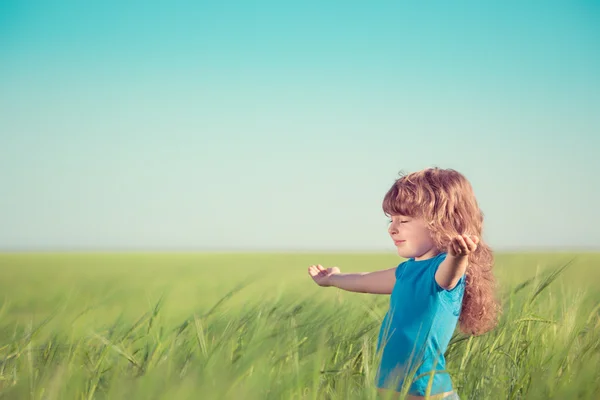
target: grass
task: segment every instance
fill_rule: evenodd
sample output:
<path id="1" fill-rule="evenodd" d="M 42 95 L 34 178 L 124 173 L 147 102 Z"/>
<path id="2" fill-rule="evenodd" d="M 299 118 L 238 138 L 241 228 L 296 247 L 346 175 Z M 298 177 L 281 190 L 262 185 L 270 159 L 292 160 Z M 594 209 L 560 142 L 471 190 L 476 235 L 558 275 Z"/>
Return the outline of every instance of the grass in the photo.
<path id="1" fill-rule="evenodd" d="M 390 298 L 316 287 L 305 272 L 308 264 L 339 265 L 343 272 L 376 270 L 397 265 L 401 260 L 393 255 L 299 254 L 1 254 L 0 267 L 0 398 L 12 399 L 377 399 L 373 382 L 377 366 L 376 337 Z M 504 310 L 500 324 L 493 332 L 479 337 L 466 337 L 457 332 L 447 351 L 448 368 L 461 399 L 596 399 L 600 390 L 600 254 L 503 254 L 497 255 L 496 268 Z"/>

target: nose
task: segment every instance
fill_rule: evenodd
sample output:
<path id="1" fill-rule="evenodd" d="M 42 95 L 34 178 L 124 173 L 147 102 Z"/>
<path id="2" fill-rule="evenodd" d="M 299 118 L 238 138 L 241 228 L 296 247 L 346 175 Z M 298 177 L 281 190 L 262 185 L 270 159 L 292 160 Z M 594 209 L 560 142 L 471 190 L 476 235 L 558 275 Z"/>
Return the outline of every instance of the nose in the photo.
<path id="1" fill-rule="evenodd" d="M 397 225 L 393 222 L 392 221 L 389 225 L 388 229 L 388 233 L 391 235 L 399 233 L 398 232 Z"/>

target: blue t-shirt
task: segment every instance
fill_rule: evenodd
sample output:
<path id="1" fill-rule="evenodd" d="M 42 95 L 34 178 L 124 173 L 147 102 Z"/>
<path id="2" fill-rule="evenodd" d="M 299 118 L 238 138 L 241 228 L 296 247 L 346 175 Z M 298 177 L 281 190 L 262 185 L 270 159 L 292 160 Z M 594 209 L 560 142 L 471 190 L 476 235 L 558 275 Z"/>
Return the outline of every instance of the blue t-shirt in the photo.
<path id="1" fill-rule="evenodd" d="M 381 362 L 376 380 L 377 387 L 400 391 L 406 376 L 412 377 L 409 394 L 421 396 L 425 396 L 431 376 L 431 371 L 435 370 L 430 395 L 451 391 L 453 387 L 451 378 L 445 370 L 445 359 L 444 354 L 458 322 L 462 304 L 466 275 L 463 275 L 457 285 L 451 290 L 446 290 L 440 287 L 435 280 L 435 274 L 440 264 L 446 257 L 446 253 L 441 253 L 432 258 L 418 261 L 412 258 L 400 264 L 396 271 L 396 282 L 390 297 L 390 307 L 382 323 L 376 350 L 381 351 Z"/>

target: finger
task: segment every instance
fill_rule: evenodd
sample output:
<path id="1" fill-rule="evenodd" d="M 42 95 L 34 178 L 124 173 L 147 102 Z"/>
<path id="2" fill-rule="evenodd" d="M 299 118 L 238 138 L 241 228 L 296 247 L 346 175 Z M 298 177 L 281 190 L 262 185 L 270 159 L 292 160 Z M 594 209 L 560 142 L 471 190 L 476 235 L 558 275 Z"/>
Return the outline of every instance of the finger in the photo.
<path id="1" fill-rule="evenodd" d="M 471 235 L 467 234 L 462 236 L 466 239 L 468 238 L 472 240 L 474 244 L 478 244 L 479 242 L 479 237 L 475 235 Z"/>
<path id="2" fill-rule="evenodd" d="M 469 251 L 473 251 L 475 250 L 477 246 L 473 240 L 470 239 L 472 238 L 467 237 L 465 241 Z"/>
<path id="3" fill-rule="evenodd" d="M 465 242 L 465 241 L 462 236 L 458 236 L 457 239 L 457 244 L 459 248 L 459 249 L 463 250 L 467 250 L 467 246 Z"/>
<path id="4" fill-rule="evenodd" d="M 452 237 L 450 241 L 450 246 L 452 247 L 453 251 L 455 251 L 456 253 L 457 245 L 457 239 L 456 237 Z"/>
<path id="5" fill-rule="evenodd" d="M 319 271 L 323 271 L 325 270 L 322 265 L 318 265 L 316 266 Z"/>
<path id="6" fill-rule="evenodd" d="M 473 251 L 477 250 L 477 243 L 480 241 L 476 240 L 473 240 L 471 237 L 471 243 L 473 243 Z"/>
<path id="7" fill-rule="evenodd" d="M 460 244 L 461 243 L 455 243 L 455 250 L 457 255 L 461 255 L 463 252 L 463 250 Z"/>
<path id="8" fill-rule="evenodd" d="M 457 254 L 461 256 L 466 254 L 468 253 L 468 249 L 465 242 L 462 239 L 458 240 L 457 238 L 457 242 L 459 242 L 455 244 L 457 250 Z"/>
<path id="9" fill-rule="evenodd" d="M 449 247 L 450 247 L 454 250 L 456 247 L 456 237 L 451 237 L 449 243 Z"/>
<path id="10" fill-rule="evenodd" d="M 457 237 L 456 235 L 455 241 L 456 245 L 460 248 L 466 247 L 466 245 L 462 235 L 458 235 Z"/>
<path id="11" fill-rule="evenodd" d="M 452 249 L 454 254 L 456 255 L 460 254 L 460 250 L 456 242 L 453 239 L 453 242 L 451 244 Z"/>

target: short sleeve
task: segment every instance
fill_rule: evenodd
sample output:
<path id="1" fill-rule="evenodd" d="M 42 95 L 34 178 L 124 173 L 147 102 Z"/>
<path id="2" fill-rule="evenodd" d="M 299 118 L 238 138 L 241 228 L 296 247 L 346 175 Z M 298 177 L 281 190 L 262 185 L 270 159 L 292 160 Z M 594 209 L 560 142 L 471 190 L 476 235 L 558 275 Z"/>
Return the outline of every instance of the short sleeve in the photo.
<path id="1" fill-rule="evenodd" d="M 397 266 L 395 273 L 396 280 L 399 280 L 401 277 L 405 267 L 406 261 L 401 263 Z"/>
<path id="2" fill-rule="evenodd" d="M 440 288 L 439 296 L 442 304 L 452 311 L 453 314 L 457 316 L 459 315 L 462 307 L 462 302 L 466 285 L 466 273 L 460 279 L 454 288 L 450 290 L 445 290 Z"/>
<path id="3" fill-rule="evenodd" d="M 449 290 L 442 288 L 435 279 L 435 274 L 445 258 L 445 256 L 435 260 L 430 269 L 433 291 L 438 294 L 443 303 L 452 308 L 454 312 L 458 312 L 461 304 L 466 282 L 466 273 L 461 277 L 455 287 Z"/>

